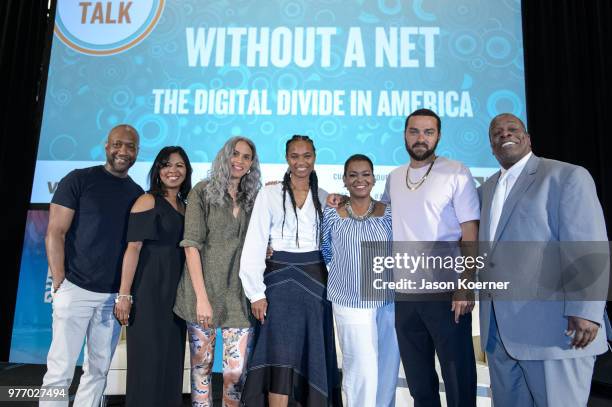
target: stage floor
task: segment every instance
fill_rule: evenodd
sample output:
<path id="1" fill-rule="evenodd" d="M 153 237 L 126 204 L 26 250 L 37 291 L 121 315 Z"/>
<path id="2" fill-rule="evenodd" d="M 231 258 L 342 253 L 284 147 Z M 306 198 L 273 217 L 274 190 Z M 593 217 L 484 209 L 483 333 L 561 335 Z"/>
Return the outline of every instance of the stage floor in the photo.
<path id="1" fill-rule="evenodd" d="M 0 363 L 0 386 L 39 386 L 46 369 L 45 365 Z M 478 378 L 478 407 L 488 407 L 492 405 L 489 393 L 489 384 L 488 369 L 483 365 L 477 364 Z M 588 407 L 609 407 L 612 402 L 612 394 L 599 386 L 593 386 Z M 401 371 L 400 374 L 397 392 L 397 401 L 396 405 L 404 407 L 414 406 Z M 213 376 L 213 397 L 215 406 L 221 406 L 222 375 L 216 372 Z M 124 396 L 108 396 L 105 403 L 109 407 L 118 407 L 124 405 Z M 18 402 L 5 402 L 0 404 L 7 407 L 12 406 L 18 407 L 35 406 L 38 403 Z M 72 400 L 81 374 L 81 369 L 77 368 L 70 392 Z M 190 406 L 189 394 L 183 394 L 183 406 Z M 444 386 L 440 383 L 442 406 L 446 406 L 444 395 Z"/>

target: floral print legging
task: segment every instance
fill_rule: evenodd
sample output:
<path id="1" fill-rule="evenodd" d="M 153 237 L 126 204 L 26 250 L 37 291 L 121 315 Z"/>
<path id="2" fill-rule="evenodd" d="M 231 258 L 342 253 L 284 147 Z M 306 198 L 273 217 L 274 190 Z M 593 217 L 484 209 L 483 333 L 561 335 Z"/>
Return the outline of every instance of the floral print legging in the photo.
<path id="1" fill-rule="evenodd" d="M 216 336 L 217 332 L 215 328 L 206 329 L 195 323 L 187 323 L 190 347 L 191 363 L 191 397 L 192 407 L 213 407 L 212 390 L 212 369 L 214 360 Z M 252 334 L 252 328 L 221 328 L 223 340 L 223 407 L 238 407 L 246 373 L 246 363 L 251 344 Z"/>

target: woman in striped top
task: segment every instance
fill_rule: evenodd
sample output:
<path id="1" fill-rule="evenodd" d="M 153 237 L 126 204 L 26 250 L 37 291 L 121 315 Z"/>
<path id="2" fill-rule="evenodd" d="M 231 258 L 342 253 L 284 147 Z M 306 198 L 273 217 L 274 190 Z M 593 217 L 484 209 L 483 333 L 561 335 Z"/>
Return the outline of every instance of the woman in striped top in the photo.
<path id="1" fill-rule="evenodd" d="M 372 161 L 365 155 L 358 154 L 350 157 L 344 165 L 343 181 L 351 196 L 346 204 L 335 208 L 328 207 L 324 212 L 322 231 L 322 252 L 329 271 L 327 295 L 332 304 L 342 354 L 343 388 L 348 406 L 394 406 L 396 385 L 399 367 L 399 353 L 394 325 L 393 291 L 376 290 L 372 283 L 375 278 L 384 278 L 384 275 L 373 275 L 371 268 L 362 271 L 360 266 L 362 241 L 381 242 L 372 246 L 377 254 L 387 255 L 392 238 L 391 219 L 391 207 L 371 199 L 370 192 L 375 182 Z"/>

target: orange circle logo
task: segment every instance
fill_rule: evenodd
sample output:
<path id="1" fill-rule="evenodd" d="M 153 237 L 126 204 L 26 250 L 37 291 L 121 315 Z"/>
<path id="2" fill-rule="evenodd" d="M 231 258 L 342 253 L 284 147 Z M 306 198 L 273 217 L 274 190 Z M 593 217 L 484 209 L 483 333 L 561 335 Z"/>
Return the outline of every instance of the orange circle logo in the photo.
<path id="1" fill-rule="evenodd" d="M 112 0 L 108 1 L 59 1 L 57 6 L 54 32 L 63 43 L 80 53 L 99 56 L 116 54 L 124 51 L 136 45 L 149 35 L 159 20 L 164 7 L 165 0 L 138 0 L 128 1 Z"/>

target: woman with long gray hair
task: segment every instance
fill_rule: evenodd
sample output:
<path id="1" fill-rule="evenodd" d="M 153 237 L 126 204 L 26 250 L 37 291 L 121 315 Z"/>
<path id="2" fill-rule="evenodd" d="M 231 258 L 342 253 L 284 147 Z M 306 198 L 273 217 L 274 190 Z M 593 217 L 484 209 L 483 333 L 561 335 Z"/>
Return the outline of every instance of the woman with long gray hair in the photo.
<path id="1" fill-rule="evenodd" d="M 223 406 L 238 406 L 244 379 L 246 361 L 252 335 L 252 326 L 248 301 L 244 294 L 239 276 L 239 265 L 243 244 L 255 198 L 261 185 L 259 162 L 255 146 L 250 139 L 243 137 L 233 137 L 226 142 L 214 159 L 208 178 L 198 183 L 192 190 L 187 199 L 184 237 L 180 245 L 185 248 L 186 266 L 179 284 L 174 312 L 187 321 L 191 358 L 191 394 L 192 406 L 212 406 L 211 378 L 217 327 L 221 329 L 223 340 Z"/>

